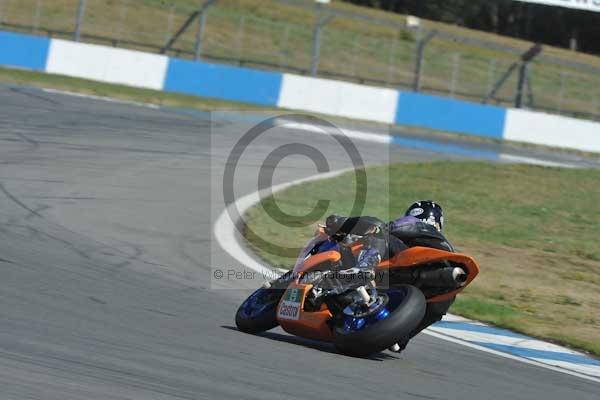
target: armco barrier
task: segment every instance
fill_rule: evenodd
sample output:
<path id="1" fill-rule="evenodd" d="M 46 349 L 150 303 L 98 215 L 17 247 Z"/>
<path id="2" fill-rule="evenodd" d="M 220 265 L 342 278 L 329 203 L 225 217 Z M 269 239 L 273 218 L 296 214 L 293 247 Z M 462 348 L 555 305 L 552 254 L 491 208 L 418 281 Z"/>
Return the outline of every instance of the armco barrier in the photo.
<path id="1" fill-rule="evenodd" d="M 136 51 L 0 31 L 0 65 L 41 71 L 125 85 L 263 105 L 293 109 L 393 124 L 408 125 L 499 139 L 504 139 L 600 153 L 600 123 L 529 111 L 508 109 L 446 98 L 337 81 L 184 60 Z"/>
<path id="2" fill-rule="evenodd" d="M 523 110 L 509 109 L 507 113 L 503 138 L 508 140 L 575 149 L 590 152 L 600 152 L 600 124 L 595 122 L 575 119 L 561 116 Z"/>
<path id="3" fill-rule="evenodd" d="M 199 96 L 272 106 L 277 106 L 279 95 L 281 88 L 282 74 L 235 67 L 196 62 L 172 58 L 171 57 L 163 88 L 167 91 L 183 93 Z"/>
<path id="4" fill-rule="evenodd" d="M 284 74 L 278 105 L 280 107 L 321 113 L 358 119 L 390 123 L 394 122 L 398 92 L 391 89 L 373 87 L 345 82 L 299 76 L 290 74 Z"/>
<path id="5" fill-rule="evenodd" d="M 44 71 L 46 66 L 46 62 L 49 50 L 50 40 L 46 38 L 12 33 L 10 32 L 0 32 L 0 64 L 5 66 L 23 68 L 34 70 Z"/>
<path id="6" fill-rule="evenodd" d="M 400 92 L 395 121 L 395 124 L 415 126 L 462 133 L 466 133 L 493 138 L 502 139 L 506 112 L 503 108 L 466 102 L 453 99 L 407 92 Z"/>
<path id="7" fill-rule="evenodd" d="M 52 38 L 46 65 L 46 72 L 106 82 L 159 90 L 162 89 L 169 57 L 154 54 L 90 44 L 79 43 Z"/>

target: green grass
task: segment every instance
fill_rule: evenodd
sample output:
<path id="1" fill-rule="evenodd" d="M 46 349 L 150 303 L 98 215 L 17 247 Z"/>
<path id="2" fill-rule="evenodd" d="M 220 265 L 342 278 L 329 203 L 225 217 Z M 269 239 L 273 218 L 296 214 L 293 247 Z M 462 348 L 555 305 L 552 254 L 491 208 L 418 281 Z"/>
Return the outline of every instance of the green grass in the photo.
<path id="1" fill-rule="evenodd" d="M 459 298 L 451 311 L 470 317 L 600 354 L 600 348 L 594 340 L 600 335 L 600 320 L 597 313 L 600 306 L 600 246 L 596 245 L 600 232 L 600 170 L 550 168 L 524 165 L 499 165 L 476 162 L 437 162 L 433 163 L 401 164 L 367 169 L 367 186 L 359 188 L 367 195 L 363 214 L 388 219 L 402 215 L 407 204 L 419 198 L 433 198 L 440 202 L 446 209 L 446 236 L 463 252 L 473 255 L 480 264 L 481 274 Z M 266 199 L 248 212 L 246 236 L 250 246 L 265 260 L 273 265 L 284 267 L 292 266 L 295 251 L 277 252 L 276 245 L 301 247 L 314 231 L 316 221 L 306 218 L 297 218 L 292 226 L 275 222 L 267 213 L 277 206 L 286 213 L 300 217 L 310 211 L 318 199 L 331 200 L 328 212 L 347 214 L 351 208 L 354 191 L 353 174 L 347 174 L 338 178 L 299 185 Z"/>
<path id="2" fill-rule="evenodd" d="M 311 8 L 293 7 L 274 0 L 220 0 L 209 10 L 202 50 L 207 57 L 246 60 L 244 65 L 257 66 L 262 63 L 270 63 L 273 68 L 284 70 L 309 69 L 311 62 L 312 29 L 315 16 Z M 393 87 L 412 84 L 416 35 L 392 27 L 370 24 L 338 15 L 323 31 L 322 40 L 321 73 L 338 72 L 348 75 L 349 80 L 372 79 L 381 80 Z M 110 36 L 116 45 L 149 51 L 149 48 L 122 43 L 129 40 L 161 47 L 198 5 L 197 0 L 88 0 L 83 28 L 84 40 L 95 41 L 89 35 Z M 424 76 L 423 83 L 425 88 L 435 88 L 436 93 L 451 94 L 454 64 L 457 59 L 460 64 L 454 85 L 456 92 L 467 92 L 481 98 L 515 59 L 515 55 L 494 50 L 490 47 L 473 46 L 435 38 L 425 51 Z M 530 70 L 536 105 L 557 110 L 600 115 L 600 91 L 597 77 L 548 63 L 536 62 Z M 27 32 L 43 33 L 42 28 L 72 32 L 77 0 L 58 0 L 40 3 L 36 0 L 8 0 L 3 2 L 2 21 L 28 26 Z M 425 20 L 425 27 L 510 46 L 524 50 L 530 45 L 526 42 Z M 405 23 L 405 16 L 371 9 L 361 8 L 343 2 L 333 2 L 329 7 L 384 19 L 401 25 Z M 556 48 L 547 47 L 545 53 L 561 59 L 600 67 L 600 58 Z M 175 44 L 189 58 L 195 49 L 195 24 Z M 509 100 L 503 105 L 510 105 L 515 94 L 516 76 L 512 75 L 500 93 L 500 97 Z M 37 4 L 41 4 L 39 18 L 34 17 Z M 180 51 L 171 51 L 169 55 L 181 55 Z"/>
<path id="3" fill-rule="evenodd" d="M 473 316 L 481 320 L 485 320 L 501 326 L 510 327 L 515 326 L 514 321 L 523 315 L 523 313 L 516 310 L 510 306 L 493 303 L 488 301 L 459 296 L 452 307 L 452 311 L 467 316 Z"/>
<path id="4" fill-rule="evenodd" d="M 541 337 L 550 341 L 586 351 L 596 356 L 600 356 L 600 344 L 591 337 L 587 337 L 583 334 L 561 334 L 562 328 L 549 324 L 557 329 L 549 334 L 539 330 L 539 325 L 544 325 L 547 321 L 541 318 L 516 310 L 509 306 L 497 304 L 484 299 L 473 298 L 468 294 L 458 297 L 452 307 L 451 312 L 457 314 L 501 327 Z M 595 320 L 590 322 L 598 324 Z M 574 331 L 577 332 L 576 326 Z M 569 331 L 573 331 L 572 327 Z"/>
<path id="5" fill-rule="evenodd" d="M 600 261 L 600 249 L 595 239 L 600 233 L 600 219 L 593 216 L 600 215 L 600 172 L 591 170 L 549 168 L 524 165 L 498 165 L 483 163 L 464 163 L 441 162 L 430 164 L 397 164 L 388 169 L 384 167 L 370 169 L 368 186 L 390 188 L 388 192 L 368 191 L 366 206 L 364 212 L 384 219 L 402 214 L 406 205 L 414 199 L 426 197 L 434 198 L 448 207 L 446 234 L 464 239 L 474 239 L 496 245 L 503 245 L 521 249 L 536 248 L 552 253 L 558 253 L 593 261 Z M 251 221 L 260 220 L 260 209 L 274 207 L 275 203 L 285 205 L 284 211 L 299 216 L 311 207 L 313 199 L 334 199 L 337 212 L 344 213 L 350 210 L 353 197 L 353 184 L 333 184 L 328 180 L 294 188 L 263 201 L 261 207 L 250 214 Z M 336 182 L 353 182 L 352 174 L 347 174 Z M 269 224 L 259 227 L 270 228 Z"/>
<path id="6" fill-rule="evenodd" d="M 109 97 L 122 100 L 141 102 L 159 105 L 196 109 L 206 111 L 227 110 L 262 111 L 273 109 L 250 104 L 191 96 L 148 89 L 135 88 L 121 85 L 105 83 L 89 80 L 23 70 L 11 69 L 0 67 L 0 83 L 69 91 L 97 96 Z"/>

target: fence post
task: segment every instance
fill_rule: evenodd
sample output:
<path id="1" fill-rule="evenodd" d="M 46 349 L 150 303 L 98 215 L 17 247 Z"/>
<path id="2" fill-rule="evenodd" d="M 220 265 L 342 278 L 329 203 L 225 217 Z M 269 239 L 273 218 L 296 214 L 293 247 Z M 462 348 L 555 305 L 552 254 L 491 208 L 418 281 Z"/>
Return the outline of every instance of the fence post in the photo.
<path id="1" fill-rule="evenodd" d="M 79 4 L 77 7 L 77 16 L 75 19 L 75 31 L 73 34 L 73 38 L 77 43 L 81 37 L 81 25 L 83 22 L 83 17 L 85 14 L 85 0 L 79 0 Z"/>
<path id="2" fill-rule="evenodd" d="M 391 47 L 389 52 L 388 65 L 388 70 L 386 82 L 389 86 L 391 84 L 393 76 L 394 69 L 394 65 L 396 49 L 396 36 L 394 36 L 392 40 Z"/>
<path id="3" fill-rule="evenodd" d="M 532 76 L 534 76 L 534 64 L 528 64 L 528 70 L 526 76 L 527 99 L 529 108 L 532 109 L 535 107 L 534 101 L 534 97 L 532 81 Z"/>
<path id="4" fill-rule="evenodd" d="M 320 23 L 317 23 L 314 28 L 313 32 L 313 36 L 311 64 L 310 74 L 314 77 L 317 73 L 319 64 L 320 50 L 320 41 L 321 31 L 322 27 Z"/>
<path id="5" fill-rule="evenodd" d="M 356 61 L 358 57 L 359 41 L 359 34 L 355 34 L 353 44 L 352 58 L 351 69 L 351 75 L 354 76 L 356 75 Z"/>
<path id="6" fill-rule="evenodd" d="M 522 98 L 525 87 L 528 83 L 527 74 L 527 69 L 528 63 L 532 61 L 543 49 L 542 44 L 537 43 L 521 55 L 519 60 L 512 63 L 507 70 L 496 83 L 490 92 L 483 98 L 482 103 L 487 103 L 490 99 L 494 98 L 496 94 L 515 70 L 518 68 L 519 72 L 517 91 L 514 102 L 516 107 L 519 108 L 522 106 Z M 532 94 L 530 93 L 532 98 Z"/>
<path id="7" fill-rule="evenodd" d="M 283 65 L 283 64 L 287 51 L 288 44 L 289 38 L 290 25 L 289 24 L 285 24 L 282 43 L 280 47 L 279 56 L 279 65 L 280 69 Z"/>
<path id="8" fill-rule="evenodd" d="M 174 12 L 175 5 L 171 5 L 171 6 L 167 15 L 167 21 L 165 33 L 165 43 L 169 40 L 171 36 L 171 32 L 173 28 Z"/>
<path id="9" fill-rule="evenodd" d="M 41 7 L 41 1 L 43 0 L 37 0 L 35 5 L 33 17 L 33 20 L 32 33 L 36 35 L 38 30 L 40 17 Z"/>
<path id="10" fill-rule="evenodd" d="M 242 57 L 241 56 L 241 52 L 244 33 L 245 24 L 246 16 L 242 15 L 239 20 L 237 33 L 236 36 L 236 56 L 239 61 Z"/>
<path id="11" fill-rule="evenodd" d="M 118 47 L 121 40 L 122 40 L 125 22 L 127 16 L 129 3 L 129 0 L 124 0 L 121 5 L 121 7 L 119 15 L 119 24 L 118 28 L 116 46 Z"/>
<path id="12" fill-rule="evenodd" d="M 488 71 L 488 85 L 487 89 L 484 93 L 489 93 L 493 88 L 496 70 L 496 66 L 497 61 L 495 58 L 491 58 L 489 62 Z"/>
<path id="13" fill-rule="evenodd" d="M 433 29 L 422 39 L 418 42 L 416 50 L 415 74 L 414 78 L 413 87 L 413 91 L 418 92 L 421 90 L 422 66 L 423 62 L 424 50 L 426 46 L 434 37 L 439 32 L 435 29 Z"/>
<path id="14" fill-rule="evenodd" d="M 310 73 L 312 76 L 316 76 L 319 67 L 320 57 L 321 34 L 322 28 L 334 18 L 334 15 L 327 15 L 329 16 L 320 17 L 315 24 L 313 32 L 312 55 Z M 317 11 L 319 14 L 322 8 L 322 3 L 317 3 Z"/>
<path id="15" fill-rule="evenodd" d="M 522 108 L 522 103 L 523 95 L 525 88 L 527 76 L 527 61 L 521 61 L 520 64 L 518 76 L 517 90 L 515 98 L 515 108 Z"/>
<path id="16" fill-rule="evenodd" d="M 200 60 L 202 47 L 202 39 L 205 25 L 206 21 L 206 13 L 202 10 L 199 16 L 199 23 L 196 35 L 196 41 L 195 45 L 194 58 L 196 61 Z"/>
<path id="17" fill-rule="evenodd" d="M 453 58 L 453 67 L 451 80 L 450 91 L 450 97 L 454 97 L 457 87 L 458 76 L 460 67 L 461 55 L 460 53 L 454 53 Z"/>
<path id="18" fill-rule="evenodd" d="M 560 88 L 558 97 L 558 101 L 557 110 L 560 115 L 562 112 L 562 107 L 564 94 L 565 80 L 565 75 L 564 71 L 561 71 L 560 84 Z"/>
<path id="19" fill-rule="evenodd" d="M 196 61 L 200 60 L 202 48 L 202 43 L 204 30 L 206 22 L 206 13 L 209 7 L 214 4 L 218 0 L 206 0 L 200 10 L 198 30 L 196 35 L 195 56 Z"/>

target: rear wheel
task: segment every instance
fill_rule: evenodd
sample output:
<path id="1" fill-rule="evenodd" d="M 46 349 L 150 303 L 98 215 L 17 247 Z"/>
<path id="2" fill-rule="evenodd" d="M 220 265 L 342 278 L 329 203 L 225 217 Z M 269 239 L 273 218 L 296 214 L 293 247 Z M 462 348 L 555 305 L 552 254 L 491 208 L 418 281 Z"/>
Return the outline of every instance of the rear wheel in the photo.
<path id="1" fill-rule="evenodd" d="M 239 330 L 248 333 L 257 333 L 266 331 L 277 326 L 276 312 L 277 306 L 284 291 L 280 289 L 271 289 L 259 288 L 241 304 L 236 313 L 235 321 Z"/>
<path id="2" fill-rule="evenodd" d="M 423 318 L 426 308 L 426 300 L 421 291 L 412 285 L 401 285 L 380 294 L 382 301 L 382 306 L 367 314 L 352 315 L 344 314 L 342 319 L 334 326 L 334 343 L 339 351 L 348 355 L 360 357 L 380 352 L 386 349 L 408 337 L 413 330 L 417 327 Z"/>

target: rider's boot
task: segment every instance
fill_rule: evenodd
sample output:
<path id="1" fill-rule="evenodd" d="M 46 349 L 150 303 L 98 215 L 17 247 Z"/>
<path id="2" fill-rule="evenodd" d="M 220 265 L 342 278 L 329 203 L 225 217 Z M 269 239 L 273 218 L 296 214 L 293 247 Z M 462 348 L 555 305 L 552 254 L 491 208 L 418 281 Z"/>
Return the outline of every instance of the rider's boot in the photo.
<path id="1" fill-rule="evenodd" d="M 403 340 L 397 343 L 396 343 L 389 348 L 387 349 L 393 352 L 398 353 L 402 352 L 406 347 L 409 341 L 410 340 L 404 340 L 403 338 Z"/>

